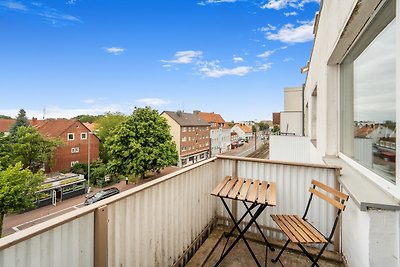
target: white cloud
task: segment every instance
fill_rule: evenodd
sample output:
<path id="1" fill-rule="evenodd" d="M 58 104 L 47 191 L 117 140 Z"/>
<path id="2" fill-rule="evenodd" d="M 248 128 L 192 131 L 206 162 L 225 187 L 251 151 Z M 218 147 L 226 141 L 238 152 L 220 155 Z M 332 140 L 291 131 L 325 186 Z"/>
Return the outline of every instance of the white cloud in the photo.
<path id="1" fill-rule="evenodd" d="M 320 0 L 269 0 L 268 3 L 265 4 L 260 7 L 263 9 L 273 9 L 278 10 L 290 7 L 293 8 L 299 9 L 303 9 L 304 5 L 307 3 L 315 2 L 316 3 L 320 3 Z"/>
<path id="2" fill-rule="evenodd" d="M 218 61 L 214 61 L 212 62 L 208 62 L 198 69 L 199 72 L 207 77 L 216 78 L 222 77 L 225 76 L 243 76 L 250 72 L 253 68 L 249 66 L 241 66 L 229 69 L 229 68 L 222 67 L 220 66 Z"/>
<path id="3" fill-rule="evenodd" d="M 258 67 L 257 70 L 260 71 L 265 71 L 269 70 L 272 66 L 272 63 L 263 63 L 265 64 L 260 64 L 262 65 Z"/>
<path id="4" fill-rule="evenodd" d="M 268 50 L 258 55 L 257 56 L 257 57 L 265 59 L 267 58 L 275 52 L 275 50 Z"/>
<path id="5" fill-rule="evenodd" d="M 104 48 L 107 53 L 114 55 L 118 55 L 122 54 L 125 50 L 124 48 L 118 47 L 110 47 L 108 48 Z"/>
<path id="6" fill-rule="evenodd" d="M 256 30 L 263 32 L 272 31 L 276 30 L 276 27 L 270 24 L 267 24 L 267 26 L 259 28 Z"/>
<path id="7" fill-rule="evenodd" d="M 78 0 L 69 0 L 65 3 L 68 5 L 72 5 L 76 4 L 76 1 Z"/>
<path id="8" fill-rule="evenodd" d="M 87 100 L 83 100 L 83 102 L 88 104 L 92 104 L 96 102 L 96 100 L 92 99 L 85 99 Z"/>
<path id="9" fill-rule="evenodd" d="M 140 99 L 136 100 L 136 102 L 141 103 L 146 105 L 155 106 L 165 105 L 170 103 L 170 101 L 169 100 L 165 100 L 158 98 L 142 98 L 144 99 Z"/>
<path id="10" fill-rule="evenodd" d="M 284 14 L 286 17 L 291 16 L 297 16 L 298 14 L 299 13 L 292 11 L 294 12 L 284 12 Z"/>
<path id="11" fill-rule="evenodd" d="M 19 2 L 13 1 L 2 1 L 1 3 L 0 1 L 0 5 L 5 7 L 9 9 L 12 9 L 22 11 L 27 11 L 28 9 L 25 5 Z"/>
<path id="12" fill-rule="evenodd" d="M 38 16 L 48 21 L 53 25 L 66 25 L 72 22 L 82 22 L 78 17 L 67 14 L 62 13 L 56 9 L 46 6 L 41 3 L 35 2 L 30 3 L 30 6 L 21 3 L 16 1 L 0 1 L 0 6 L 19 12 L 24 12 L 22 13 Z"/>
<path id="13" fill-rule="evenodd" d="M 187 64 L 192 63 L 202 57 L 202 53 L 201 51 L 197 51 L 190 50 L 186 51 L 180 51 L 176 52 L 174 56 L 176 58 L 172 60 L 161 60 L 161 62 L 172 64 Z"/>
<path id="14" fill-rule="evenodd" d="M 313 27 L 314 21 L 308 21 L 301 25 L 297 27 L 296 27 L 292 24 L 287 24 L 285 25 L 275 33 L 271 32 L 267 32 L 265 37 L 269 40 L 277 40 L 286 43 L 300 43 L 307 42 L 313 40 L 314 36 L 313 35 Z"/>
<path id="15" fill-rule="evenodd" d="M 234 55 L 233 57 L 233 61 L 236 63 L 244 61 L 245 60 L 241 57 Z"/>
<path id="16" fill-rule="evenodd" d="M 292 58 L 285 58 L 284 57 L 283 62 L 289 62 L 295 60 Z"/>
<path id="17" fill-rule="evenodd" d="M 208 4 L 212 4 L 227 3 L 234 3 L 239 1 L 237 0 L 206 0 L 208 1 L 199 2 L 196 4 L 204 6 Z"/>

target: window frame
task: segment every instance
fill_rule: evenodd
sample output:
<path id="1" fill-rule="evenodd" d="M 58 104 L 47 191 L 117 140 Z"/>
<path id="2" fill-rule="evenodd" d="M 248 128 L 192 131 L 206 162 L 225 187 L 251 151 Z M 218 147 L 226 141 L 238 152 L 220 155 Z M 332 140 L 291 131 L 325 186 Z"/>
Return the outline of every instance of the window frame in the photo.
<path id="1" fill-rule="evenodd" d="M 67 141 L 74 141 L 75 139 L 75 134 L 73 133 L 67 133 Z M 70 139 L 70 135 L 72 135 L 72 139 Z"/>
<path id="2" fill-rule="evenodd" d="M 87 140 L 88 136 L 88 133 L 84 132 L 85 133 L 80 133 L 80 136 L 81 140 Z M 85 138 L 81 137 L 84 135 L 85 135 Z"/>
<path id="3" fill-rule="evenodd" d="M 345 139 L 346 134 L 342 123 L 346 120 L 343 116 L 347 112 L 349 112 L 349 104 L 344 103 L 343 97 L 346 92 L 343 93 L 343 89 L 342 78 L 343 80 L 342 66 L 348 58 L 349 54 L 351 54 L 353 49 L 358 50 L 358 55 L 350 61 L 351 65 L 369 46 L 386 28 L 395 18 L 396 36 L 396 67 L 395 76 L 396 114 L 396 140 L 399 140 L 400 134 L 397 129 L 397 125 L 400 120 L 400 108 L 397 108 L 400 101 L 400 83 L 399 79 L 400 75 L 400 51 L 399 47 L 400 33 L 399 21 L 397 19 L 397 14 L 392 17 L 388 17 L 388 13 L 393 12 L 393 7 L 389 6 L 397 1 L 393 0 L 392 2 L 388 1 L 388 5 L 379 10 L 364 28 L 342 59 L 339 65 L 339 78 L 339 93 L 340 105 L 338 106 L 339 110 L 339 124 L 338 135 L 339 139 L 338 148 L 338 157 L 344 161 L 376 185 L 399 200 L 400 198 L 400 160 L 398 160 L 400 155 L 400 143 L 396 142 L 396 170 L 395 185 L 380 175 L 344 153 L 344 142 L 349 142 L 347 137 Z M 396 13 L 400 12 L 400 6 L 397 2 Z M 352 106 L 350 107 L 350 111 L 354 109 L 354 101 Z M 367 43 L 364 38 L 367 38 Z"/>

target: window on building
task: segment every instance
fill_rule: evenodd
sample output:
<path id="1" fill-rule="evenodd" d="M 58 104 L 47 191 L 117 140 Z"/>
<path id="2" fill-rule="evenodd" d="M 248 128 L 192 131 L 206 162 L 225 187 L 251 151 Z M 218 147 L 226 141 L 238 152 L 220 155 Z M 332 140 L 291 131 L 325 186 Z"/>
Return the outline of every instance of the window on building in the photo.
<path id="1" fill-rule="evenodd" d="M 182 138 L 182 142 L 183 142 L 187 141 L 187 137 L 185 136 L 183 137 Z"/>
<path id="2" fill-rule="evenodd" d="M 67 136 L 67 140 L 70 141 L 74 140 L 74 133 L 68 133 Z"/>
<path id="3" fill-rule="evenodd" d="M 70 166 L 72 167 L 76 164 L 80 162 L 78 161 L 71 161 Z"/>
<path id="4" fill-rule="evenodd" d="M 79 147 L 72 147 L 71 149 L 71 153 L 79 153 Z"/>
<path id="5" fill-rule="evenodd" d="M 87 138 L 87 133 L 81 133 L 81 140 L 86 140 Z"/>
<path id="6" fill-rule="evenodd" d="M 186 132 L 187 131 L 187 127 L 183 127 L 182 130 L 182 132 Z"/>
<path id="7" fill-rule="evenodd" d="M 382 8 L 353 46 L 341 64 L 341 152 L 391 183 L 396 185 L 396 151 L 398 147 L 396 140 L 396 107 L 396 82 L 396 33 L 395 0 L 387 2 L 386 6 Z"/>
<path id="8" fill-rule="evenodd" d="M 188 131 L 191 132 L 191 127 L 188 127 Z"/>

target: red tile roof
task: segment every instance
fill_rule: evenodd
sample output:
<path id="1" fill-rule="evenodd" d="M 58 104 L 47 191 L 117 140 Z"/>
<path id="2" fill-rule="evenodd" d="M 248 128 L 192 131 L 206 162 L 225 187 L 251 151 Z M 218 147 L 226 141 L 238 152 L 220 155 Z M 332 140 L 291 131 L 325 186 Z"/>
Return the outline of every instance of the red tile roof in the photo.
<path id="1" fill-rule="evenodd" d="M 366 137 L 376 129 L 378 128 L 378 125 L 374 125 L 368 126 L 370 125 L 366 125 L 355 129 L 355 134 L 354 132 L 355 137 Z"/>
<path id="2" fill-rule="evenodd" d="M 84 123 L 83 123 L 91 132 L 95 131 L 98 127 L 99 126 L 95 123 L 86 122 Z"/>
<path id="3" fill-rule="evenodd" d="M 246 125 L 239 125 L 240 128 L 246 133 L 252 133 L 252 128 Z"/>
<path id="4" fill-rule="evenodd" d="M 15 123 L 15 119 L 0 119 L 0 132 L 9 132 L 10 127 Z"/>
<path id="5" fill-rule="evenodd" d="M 225 121 L 220 114 L 217 114 L 213 112 L 209 113 L 205 112 L 198 112 L 197 115 L 202 119 L 210 123 L 224 124 L 225 122 Z"/>
<path id="6" fill-rule="evenodd" d="M 59 137 L 64 132 L 73 124 L 78 121 L 77 120 L 57 119 L 50 119 L 52 120 L 47 120 L 43 123 L 37 127 L 38 131 L 42 133 L 44 136 L 49 137 Z"/>

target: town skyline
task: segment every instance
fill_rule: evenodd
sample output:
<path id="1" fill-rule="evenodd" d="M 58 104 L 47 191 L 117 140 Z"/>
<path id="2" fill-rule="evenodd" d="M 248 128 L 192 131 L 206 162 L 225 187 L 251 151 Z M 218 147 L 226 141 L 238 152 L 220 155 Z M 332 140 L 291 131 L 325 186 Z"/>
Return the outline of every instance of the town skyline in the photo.
<path id="1" fill-rule="evenodd" d="M 311 53 L 315 13 L 319 10 L 319 0 L 295 0 L 251 1 L 224 0 L 190 1 L 182 3 L 127 3 L 101 1 L 94 6 L 91 2 L 82 0 L 61 2 L 47 1 L 37 2 L 2 0 L 0 4 L 0 23 L 11 27 L 1 27 L 0 32 L 6 41 L 0 44 L 0 53 L 3 63 L 0 68 L 3 75 L 0 84 L 2 95 L 0 114 L 16 117 L 19 108 L 25 108 L 28 118 L 35 117 L 42 118 L 44 109 L 46 118 L 71 117 L 83 114 L 99 115 L 109 111 L 130 114 L 134 107 L 150 106 L 160 111 L 174 110 L 215 112 L 221 114 L 226 121 L 255 120 L 271 119 L 273 112 L 283 111 L 283 88 L 303 85 L 306 76 L 300 73 L 300 68 L 306 65 Z"/>

